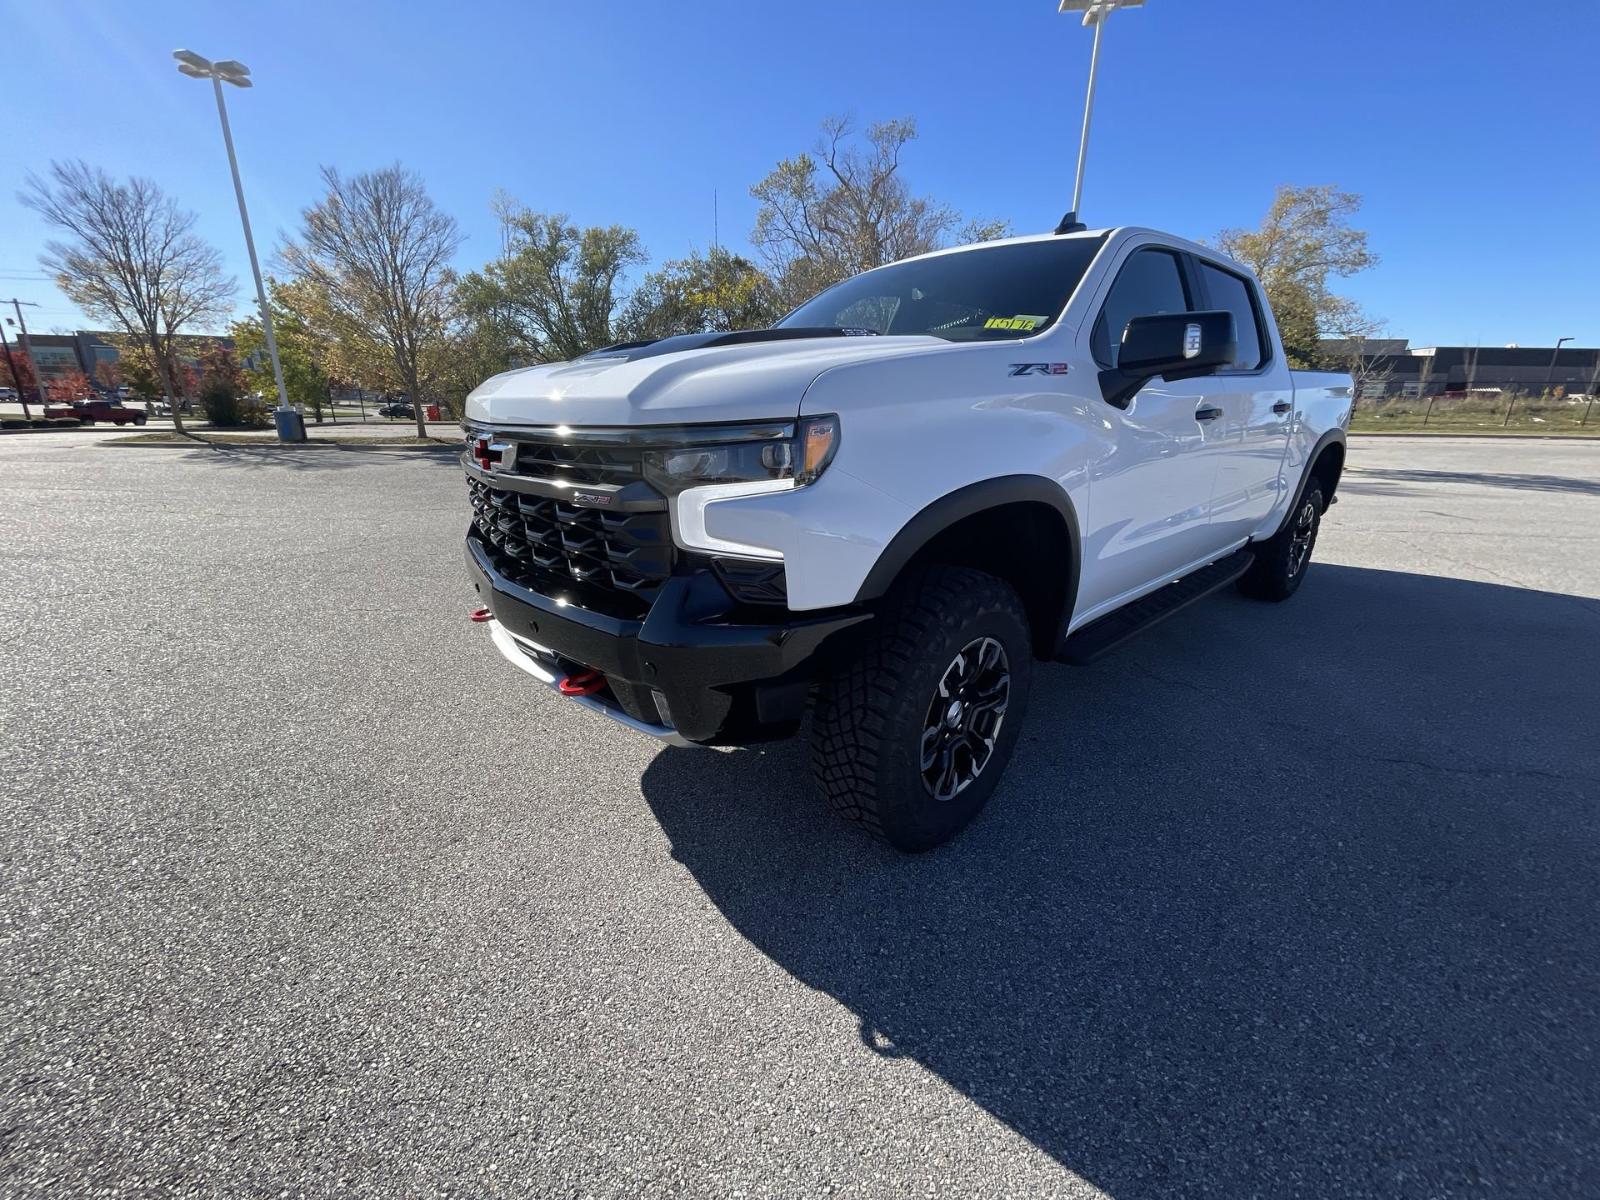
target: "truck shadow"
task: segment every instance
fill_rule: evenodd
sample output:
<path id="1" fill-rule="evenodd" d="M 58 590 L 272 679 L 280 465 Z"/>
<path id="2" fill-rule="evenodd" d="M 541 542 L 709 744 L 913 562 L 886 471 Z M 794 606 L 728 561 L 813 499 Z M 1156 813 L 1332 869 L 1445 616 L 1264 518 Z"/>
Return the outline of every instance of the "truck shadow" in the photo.
<path id="1" fill-rule="evenodd" d="M 682 861 L 737 931 L 797 979 L 834 997 L 858 1018 L 863 1052 L 912 1058 L 1110 1196 L 1600 1194 L 1600 905 L 1599 601 L 1450 579 L 1319 564 L 1292 604 L 1262 607 L 1227 594 L 1201 603 L 1090 669 L 1044 668 L 1036 675 L 1024 743 L 990 810 L 954 844 L 923 857 L 900 857 L 835 822 L 812 793 L 802 744 L 728 754 L 665 750 L 646 771 L 642 789 Z"/>
<path id="2" fill-rule="evenodd" d="M 1368 467 L 1364 466 L 1351 470 L 1352 480 L 1382 483 L 1453 484 L 1583 495 L 1600 495 L 1600 479 L 1540 474 L 1518 474 Z"/>
<path id="3" fill-rule="evenodd" d="M 129 447 L 126 452 L 179 456 L 187 462 L 247 471 L 285 470 L 297 473 L 332 473 L 364 466 L 422 464 L 460 471 L 460 448 L 454 445 L 437 447 L 415 446 L 391 449 L 367 446 L 344 447 L 327 445 L 305 447 L 270 445 L 261 446 L 196 444 L 195 448 Z"/>

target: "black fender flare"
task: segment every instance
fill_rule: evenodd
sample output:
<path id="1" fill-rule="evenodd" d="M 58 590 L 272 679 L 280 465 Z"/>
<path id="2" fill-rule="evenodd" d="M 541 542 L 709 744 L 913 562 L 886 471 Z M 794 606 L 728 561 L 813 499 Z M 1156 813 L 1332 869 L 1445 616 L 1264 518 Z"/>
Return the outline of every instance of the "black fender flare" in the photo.
<path id="1" fill-rule="evenodd" d="M 855 596 L 856 604 L 874 600 L 884 595 L 907 565 L 942 532 L 963 520 L 987 510 L 1019 502 L 1041 503 L 1056 511 L 1063 521 L 1069 542 L 1069 557 L 1060 630 L 1065 630 L 1075 606 L 1081 567 L 1081 526 L 1070 498 L 1057 482 L 1044 476 L 1020 474 L 992 478 L 966 485 L 931 502 L 903 525 L 883 550 Z"/>
<path id="2" fill-rule="evenodd" d="M 1325 432 L 1318 440 L 1308 455 L 1292 500 L 1273 535 L 1277 536 L 1288 525 L 1313 477 L 1313 472 L 1324 451 L 1331 445 L 1336 444 L 1347 447 L 1347 434 L 1343 428 L 1336 427 Z"/>

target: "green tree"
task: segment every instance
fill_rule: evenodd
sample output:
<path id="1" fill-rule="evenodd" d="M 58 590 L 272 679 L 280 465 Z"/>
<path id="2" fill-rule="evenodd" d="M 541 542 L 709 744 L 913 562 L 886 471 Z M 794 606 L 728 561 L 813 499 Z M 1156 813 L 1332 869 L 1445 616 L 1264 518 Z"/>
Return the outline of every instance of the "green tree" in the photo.
<path id="1" fill-rule="evenodd" d="M 290 403 L 310 409 L 318 422 L 322 419 L 324 407 L 329 406 L 332 381 L 324 366 L 331 353 L 326 334 L 315 328 L 305 309 L 313 308 L 306 284 L 268 279 L 268 289 L 274 330 L 286 393 Z M 259 316 L 250 316 L 234 323 L 231 329 L 249 386 L 256 392 L 275 397 L 276 385 Z"/>
<path id="2" fill-rule="evenodd" d="M 579 228 L 564 215 L 533 212 L 504 196 L 495 202 L 502 229 L 503 251 L 498 258 L 462 279 L 457 296 L 461 316 L 485 328 L 484 336 L 505 344 L 518 359 L 531 362 L 568 360 L 618 340 L 614 326 L 621 301 L 621 282 L 628 269 L 647 261 L 636 232 L 621 226 Z"/>
<path id="3" fill-rule="evenodd" d="M 951 206 L 913 194 L 899 170 L 906 146 L 916 138 L 915 121 L 909 118 L 875 123 L 856 141 L 848 119 L 837 117 L 824 120 L 821 140 L 813 150 L 784 160 L 750 190 L 759 205 L 752 237 L 777 285 L 783 310 L 791 309 L 825 287 L 862 271 L 948 245 L 1002 237 L 1008 232 L 1005 222 L 966 222 Z"/>
<path id="4" fill-rule="evenodd" d="M 1329 185 L 1303 186 L 1281 185 L 1260 227 L 1254 230 L 1231 229 L 1222 231 L 1216 239 L 1219 247 L 1254 271 L 1267 293 L 1280 327 L 1291 365 L 1305 367 L 1320 365 L 1318 338 L 1353 337 L 1361 330 L 1369 337 L 1378 324 L 1350 300 L 1334 294 L 1328 285 L 1331 278 L 1348 277 L 1374 266 L 1379 258 L 1369 247 L 1367 232 L 1350 227 L 1349 220 L 1360 209 L 1361 197 Z"/>
<path id="5" fill-rule="evenodd" d="M 690 333 L 765 328 L 784 314 L 775 284 L 757 265 L 720 247 L 707 254 L 691 253 L 687 258 L 667 262 L 661 269 L 648 274 L 632 293 L 617 324 L 619 340 L 643 340 Z"/>

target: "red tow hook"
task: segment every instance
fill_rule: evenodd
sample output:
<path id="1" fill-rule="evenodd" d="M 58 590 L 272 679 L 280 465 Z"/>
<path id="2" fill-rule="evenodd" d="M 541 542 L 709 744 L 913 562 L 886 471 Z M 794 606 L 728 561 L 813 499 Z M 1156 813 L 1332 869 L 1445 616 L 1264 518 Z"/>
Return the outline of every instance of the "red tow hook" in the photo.
<path id="1" fill-rule="evenodd" d="M 472 611 L 470 615 L 470 620 L 475 623 L 480 623 L 487 622 L 493 619 L 493 615 L 490 609 L 485 606 L 480 606 Z"/>
<path id="2" fill-rule="evenodd" d="M 565 677 L 559 680 L 557 686 L 561 694 L 568 696 L 584 696 L 592 694 L 608 686 L 605 677 L 599 671 L 589 670 Z"/>

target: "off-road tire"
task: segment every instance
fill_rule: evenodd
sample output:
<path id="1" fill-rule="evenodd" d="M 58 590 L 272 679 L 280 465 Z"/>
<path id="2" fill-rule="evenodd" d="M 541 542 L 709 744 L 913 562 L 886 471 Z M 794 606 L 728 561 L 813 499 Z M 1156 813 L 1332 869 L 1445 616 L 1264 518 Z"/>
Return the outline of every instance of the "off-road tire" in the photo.
<path id="1" fill-rule="evenodd" d="M 920 852 L 942 844 L 966 826 L 985 805 L 1004 772 L 1023 722 L 1032 663 L 1032 645 L 1025 608 L 1015 590 L 1002 580 L 971 568 L 937 566 L 916 571 L 886 596 L 871 636 L 852 660 L 830 673 L 820 684 L 813 714 L 812 765 L 818 785 L 835 811 L 903 852 Z M 984 638 L 1000 642 L 1009 676 L 1008 695 L 989 756 L 971 782 L 947 800 L 936 800 L 922 774 L 922 749 L 925 726 L 941 682 L 963 649 Z"/>
<path id="2" fill-rule="evenodd" d="M 1325 506 L 1320 487 L 1313 483 L 1303 493 L 1282 529 L 1272 538 L 1255 548 L 1255 561 L 1238 582 L 1239 590 L 1252 598 L 1273 602 L 1285 601 L 1298 589 L 1308 570 Z"/>

